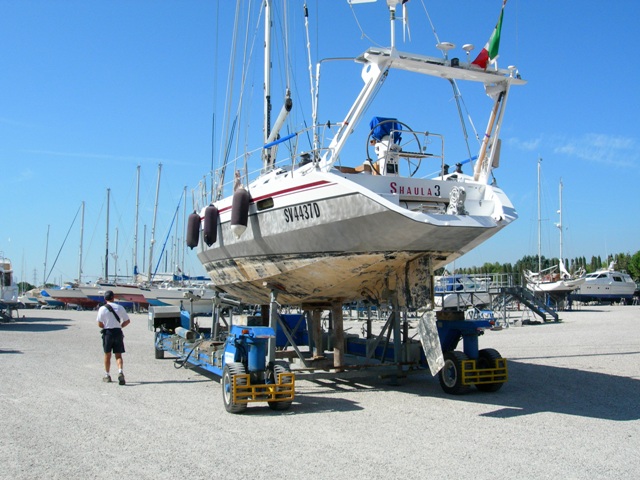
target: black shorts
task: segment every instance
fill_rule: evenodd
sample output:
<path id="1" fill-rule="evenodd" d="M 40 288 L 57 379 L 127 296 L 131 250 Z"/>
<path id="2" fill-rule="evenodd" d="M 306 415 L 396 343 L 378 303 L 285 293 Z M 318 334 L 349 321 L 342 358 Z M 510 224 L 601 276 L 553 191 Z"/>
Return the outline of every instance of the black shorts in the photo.
<path id="1" fill-rule="evenodd" d="M 105 329 L 102 336 L 103 340 L 103 347 L 104 353 L 111 353 L 111 352 L 120 354 L 125 353 L 124 338 L 123 334 L 122 329 L 118 328 L 112 329 Z"/>

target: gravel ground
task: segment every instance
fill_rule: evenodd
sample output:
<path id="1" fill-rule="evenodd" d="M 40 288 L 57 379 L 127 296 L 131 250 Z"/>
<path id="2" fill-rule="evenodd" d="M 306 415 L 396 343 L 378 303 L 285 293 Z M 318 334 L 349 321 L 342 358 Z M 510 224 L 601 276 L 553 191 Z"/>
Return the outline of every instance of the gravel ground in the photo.
<path id="1" fill-rule="evenodd" d="M 94 313 L 44 310 L 21 311 L 19 320 L 0 324 L 0 479 L 61 478 L 271 478 L 477 478 L 636 478 L 640 469 L 640 348 L 640 306 L 614 307 L 590 307 L 562 314 L 563 323 L 511 327 L 480 338 L 481 348 L 493 347 L 509 360 L 510 380 L 499 392 L 448 396 L 428 373 L 409 376 L 398 387 L 376 378 L 347 381 L 297 381 L 295 401 L 289 411 L 275 413 L 265 404 L 252 404 L 243 416 L 225 413 L 219 383 L 195 371 L 175 368 L 172 359 L 154 360 L 153 335 L 147 328 L 147 315 L 132 315 L 132 324 L 126 328 L 125 386 L 102 383 L 102 352 Z"/>

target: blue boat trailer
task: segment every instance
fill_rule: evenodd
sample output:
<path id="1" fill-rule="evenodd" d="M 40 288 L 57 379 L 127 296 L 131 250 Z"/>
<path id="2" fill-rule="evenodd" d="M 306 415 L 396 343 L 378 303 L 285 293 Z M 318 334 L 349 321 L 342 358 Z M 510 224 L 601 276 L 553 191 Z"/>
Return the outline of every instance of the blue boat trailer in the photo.
<path id="1" fill-rule="evenodd" d="M 218 339 L 216 328 L 200 328 L 195 326 L 193 318 L 187 311 L 181 311 L 176 307 L 151 307 L 149 314 L 149 329 L 155 332 L 155 357 L 162 360 L 167 352 L 174 356 L 178 365 L 198 367 L 220 377 L 223 401 L 226 410 L 231 413 L 243 413 L 251 402 L 267 402 L 272 410 L 285 410 L 289 408 L 295 396 L 295 374 L 291 372 L 286 362 L 267 362 L 268 342 L 276 338 L 273 328 L 262 326 L 230 325 L 228 332 L 224 332 L 224 341 Z"/>
<path id="2" fill-rule="evenodd" d="M 377 338 L 368 333 L 365 338 L 349 334 L 345 339 L 345 353 L 377 361 L 387 365 L 394 363 L 406 372 L 413 367 L 420 369 L 428 367 L 433 375 L 438 374 L 441 387 L 448 394 L 462 394 L 468 392 L 474 384 L 479 391 L 492 392 L 499 390 L 508 379 L 507 360 L 502 357 L 497 350 L 489 348 L 479 349 L 479 338 L 486 330 L 495 328 L 495 319 L 488 318 L 463 319 L 462 312 L 431 312 L 428 317 L 420 318 L 418 328 L 420 342 L 408 338 L 406 331 L 396 337 L 402 337 L 401 341 L 388 340 L 390 336 L 385 337 L 385 328 Z M 462 340 L 462 350 L 456 350 Z"/>
<path id="3" fill-rule="evenodd" d="M 175 307 L 151 307 L 149 315 L 149 329 L 155 332 L 155 356 L 160 360 L 167 353 L 174 356 L 176 364 L 202 368 L 220 378 L 224 408 L 231 413 L 242 413 L 251 402 L 267 402 L 272 410 L 287 410 L 295 398 L 295 379 L 333 378 L 358 376 L 383 375 L 399 378 L 411 373 L 418 373 L 428 367 L 433 376 L 438 375 L 441 388 L 448 394 L 464 394 L 474 386 L 480 391 L 495 392 L 508 380 L 507 360 L 492 348 L 479 349 L 479 337 L 496 324 L 492 318 L 466 319 L 450 312 L 429 312 L 417 321 L 420 341 L 408 337 L 408 321 L 401 322 L 399 312 L 392 312 L 381 333 L 376 336 L 370 330 L 372 322 L 368 321 L 366 337 L 346 333 L 341 343 L 333 330 L 314 335 L 314 328 L 307 329 L 306 313 L 278 314 L 274 303 L 270 315 L 272 327 L 251 323 L 262 321 L 260 317 L 254 317 L 244 326 L 225 321 L 218 308 L 212 319 L 212 328 L 201 328 L 190 314 Z M 337 351 L 336 342 L 342 344 L 342 352 L 347 359 L 356 359 L 355 364 L 330 365 L 331 361 L 323 352 L 334 348 L 334 362 Z M 281 358 L 298 354 L 301 365 L 297 367 Z M 309 353 L 302 351 L 304 345 L 308 345 Z M 290 346 L 296 351 L 285 351 Z"/>

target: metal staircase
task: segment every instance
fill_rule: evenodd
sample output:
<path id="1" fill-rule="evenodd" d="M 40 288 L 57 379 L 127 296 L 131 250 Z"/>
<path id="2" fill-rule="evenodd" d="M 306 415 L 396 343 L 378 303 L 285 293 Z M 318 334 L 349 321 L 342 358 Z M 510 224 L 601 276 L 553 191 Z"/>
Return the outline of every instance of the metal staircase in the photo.
<path id="1" fill-rule="evenodd" d="M 498 309 L 502 307 L 499 306 L 514 300 L 516 300 L 520 302 L 541 318 L 543 322 L 554 321 L 559 321 L 559 317 L 555 309 L 554 309 L 541 300 L 529 290 L 521 286 L 507 286 L 499 288 L 500 295 L 496 299 L 497 304 L 494 308 Z"/>

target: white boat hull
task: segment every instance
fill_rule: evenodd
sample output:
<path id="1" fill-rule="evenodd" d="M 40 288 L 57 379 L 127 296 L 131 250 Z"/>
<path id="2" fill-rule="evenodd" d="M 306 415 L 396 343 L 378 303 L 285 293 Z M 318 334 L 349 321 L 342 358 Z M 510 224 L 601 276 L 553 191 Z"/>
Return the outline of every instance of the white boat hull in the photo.
<path id="1" fill-rule="evenodd" d="M 531 291 L 536 292 L 564 294 L 569 293 L 577 289 L 585 282 L 585 277 L 569 280 L 560 280 L 552 282 L 530 282 L 526 285 Z"/>
<path id="2" fill-rule="evenodd" d="M 572 299 L 585 302 L 594 301 L 600 301 L 615 302 L 631 300 L 637 287 L 635 283 L 627 273 L 619 272 L 610 269 L 608 270 L 600 270 L 587 276 L 584 283 L 571 295 Z"/>
<path id="3" fill-rule="evenodd" d="M 436 293 L 434 296 L 435 307 L 443 309 L 448 309 L 463 310 L 472 307 L 479 308 L 483 308 L 491 305 L 491 295 L 488 293 L 480 293 L 444 294 L 446 295 Z"/>
<path id="4" fill-rule="evenodd" d="M 432 270 L 452 261 L 486 240 L 517 217 L 515 211 L 501 191 L 492 187 L 458 182 L 353 175 L 359 182 L 349 180 L 347 174 L 313 173 L 307 176 L 270 183 L 268 190 L 259 186 L 251 190 L 252 200 L 247 230 L 237 239 L 230 229 L 230 207 L 220 204 L 220 221 L 217 242 L 208 248 L 201 240 L 198 256 L 216 287 L 249 303 L 268 303 L 271 287 L 279 288 L 279 301 L 289 304 L 307 304 L 372 299 L 385 302 L 389 291 L 400 292 L 400 305 L 423 304 L 428 297 L 427 279 Z M 468 192 L 466 207 L 469 213 L 465 215 L 444 214 L 449 193 L 454 186 L 465 186 Z M 271 208 L 259 210 L 259 201 L 267 196 L 274 201 Z M 394 182 L 403 182 L 406 195 L 398 194 L 399 188 Z M 403 205 L 413 205 L 423 211 L 411 211 Z"/>
<path id="5" fill-rule="evenodd" d="M 62 302 L 66 305 L 76 305 L 85 308 L 95 308 L 98 304 L 98 302 L 89 298 L 80 288 L 62 288 L 60 289 L 45 289 L 46 292 L 52 300 Z"/>
<path id="6" fill-rule="evenodd" d="M 6 309 L 4 308 L 12 309 L 17 307 L 18 303 L 19 290 L 13 275 L 13 271 L 10 260 L 0 256 L 0 309 Z"/>
<path id="7" fill-rule="evenodd" d="M 167 287 L 165 288 L 148 288 L 142 290 L 146 300 L 151 306 L 175 306 L 188 311 L 194 314 L 210 314 L 213 310 L 214 291 L 208 289 L 191 287 Z"/>

